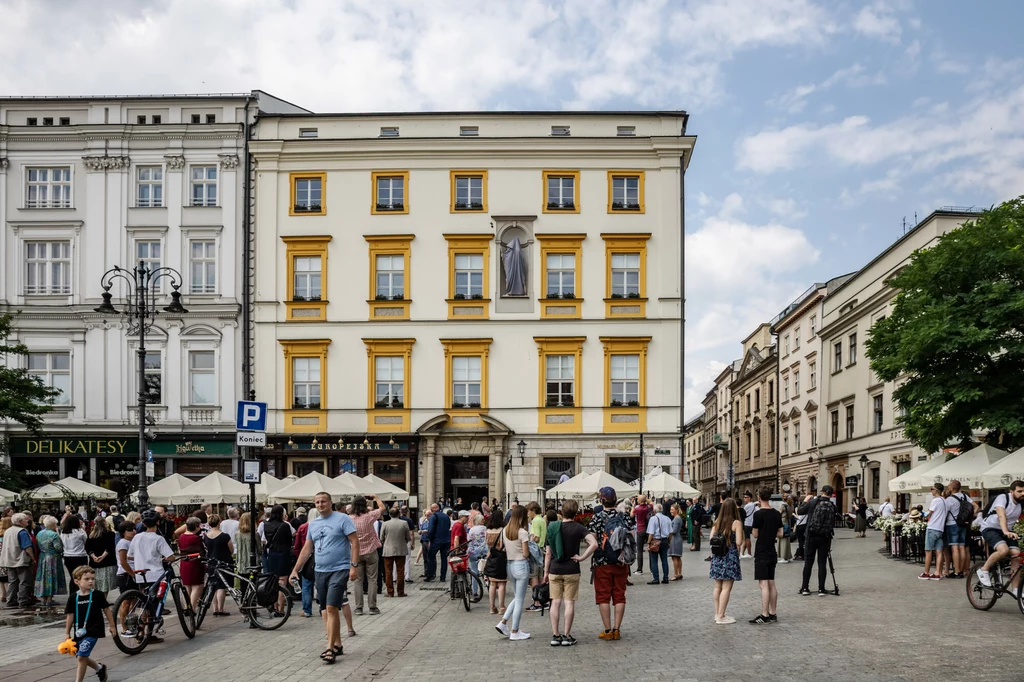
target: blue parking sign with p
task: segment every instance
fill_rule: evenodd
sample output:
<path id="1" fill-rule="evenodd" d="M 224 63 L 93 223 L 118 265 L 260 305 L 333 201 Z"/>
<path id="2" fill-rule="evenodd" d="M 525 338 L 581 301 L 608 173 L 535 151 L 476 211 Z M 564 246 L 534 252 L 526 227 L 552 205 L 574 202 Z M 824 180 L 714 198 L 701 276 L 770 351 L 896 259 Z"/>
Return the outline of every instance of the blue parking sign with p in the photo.
<path id="1" fill-rule="evenodd" d="M 236 417 L 236 429 L 242 431 L 266 431 L 267 409 L 267 404 L 260 402 L 238 401 Z"/>

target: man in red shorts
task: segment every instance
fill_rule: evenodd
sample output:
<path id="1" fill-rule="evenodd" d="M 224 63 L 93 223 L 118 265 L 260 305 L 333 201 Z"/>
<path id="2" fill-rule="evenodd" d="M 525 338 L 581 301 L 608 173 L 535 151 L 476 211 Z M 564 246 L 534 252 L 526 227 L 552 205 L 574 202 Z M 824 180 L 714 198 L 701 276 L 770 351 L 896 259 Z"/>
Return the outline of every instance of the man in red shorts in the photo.
<path id="1" fill-rule="evenodd" d="M 616 510 L 617 497 L 613 487 L 604 487 L 598 492 L 603 509 L 593 515 L 589 529 L 598 540 L 598 549 L 594 555 L 593 577 L 596 603 L 598 604 L 605 629 L 598 637 L 604 640 L 620 640 L 620 628 L 624 613 L 626 600 L 625 595 L 629 564 L 623 561 L 621 548 L 613 547 L 612 536 L 622 539 L 625 535 L 632 544 L 635 555 L 635 543 L 633 539 L 634 519 Z M 612 619 L 612 606 L 614 602 L 614 623 Z M 621 528 L 626 532 L 615 532 Z"/>

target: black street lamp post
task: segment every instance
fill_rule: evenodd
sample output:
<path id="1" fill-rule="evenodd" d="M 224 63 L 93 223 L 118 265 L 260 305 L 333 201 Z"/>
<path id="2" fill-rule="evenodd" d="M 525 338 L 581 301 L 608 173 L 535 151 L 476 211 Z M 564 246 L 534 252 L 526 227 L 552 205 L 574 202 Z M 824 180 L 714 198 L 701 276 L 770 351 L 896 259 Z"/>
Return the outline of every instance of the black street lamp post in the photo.
<path id="1" fill-rule="evenodd" d="M 145 379 L 145 360 L 146 356 L 145 339 L 146 333 L 153 325 L 157 314 L 156 299 L 160 291 L 160 281 L 168 277 L 172 288 L 170 304 L 162 309 L 166 312 L 179 315 L 189 312 L 181 305 L 179 289 L 183 280 L 176 269 L 168 267 L 149 268 L 141 259 L 133 269 L 125 269 L 115 265 L 101 277 L 103 303 L 94 311 L 102 314 L 123 315 L 128 321 L 128 336 L 138 333 L 138 378 L 139 469 L 138 504 L 140 512 L 148 508 L 149 501 L 146 470 L 147 456 L 146 419 L 147 389 Z M 122 279 L 126 287 L 125 306 L 120 312 L 113 306 L 111 290 L 115 279 Z"/>
<path id="2" fill-rule="evenodd" d="M 866 467 L 869 461 L 868 457 L 866 455 L 862 455 L 858 460 L 860 464 L 862 470 L 861 481 L 861 497 L 866 497 L 866 481 L 865 479 Z"/>

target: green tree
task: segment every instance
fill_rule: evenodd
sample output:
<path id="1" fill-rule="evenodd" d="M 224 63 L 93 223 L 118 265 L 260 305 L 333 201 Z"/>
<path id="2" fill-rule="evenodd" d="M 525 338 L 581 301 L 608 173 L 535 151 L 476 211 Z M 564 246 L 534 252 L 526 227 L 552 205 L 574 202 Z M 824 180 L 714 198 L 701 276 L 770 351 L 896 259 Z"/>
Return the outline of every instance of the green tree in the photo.
<path id="1" fill-rule="evenodd" d="M 985 212 L 939 238 L 932 248 L 915 251 L 906 267 L 888 283 L 898 291 L 890 316 L 874 324 L 865 347 L 873 370 L 884 382 L 906 377 L 893 394 L 906 416 L 902 421 L 908 439 L 931 453 L 950 443 L 968 439 L 974 430 L 988 431 L 993 444 L 1004 449 L 1024 445 L 1024 195 Z"/>
<path id="2" fill-rule="evenodd" d="M 43 384 L 39 378 L 30 374 L 26 368 L 11 366 L 21 364 L 16 357 L 28 355 L 28 348 L 20 343 L 11 344 L 8 340 L 13 324 L 13 315 L 3 313 L 0 317 L 0 358 L 6 358 L 6 364 L 0 364 L 0 418 L 18 422 L 35 435 L 41 434 L 43 425 L 42 416 L 52 410 L 52 399 L 61 392 Z"/>

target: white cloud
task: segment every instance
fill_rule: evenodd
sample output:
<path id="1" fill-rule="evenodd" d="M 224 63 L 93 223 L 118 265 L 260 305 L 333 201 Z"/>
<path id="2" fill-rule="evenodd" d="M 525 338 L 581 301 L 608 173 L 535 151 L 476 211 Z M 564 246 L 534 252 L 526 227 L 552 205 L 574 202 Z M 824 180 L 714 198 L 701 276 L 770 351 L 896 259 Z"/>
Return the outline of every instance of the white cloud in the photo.
<path id="1" fill-rule="evenodd" d="M 868 37 L 884 40 L 898 44 L 903 31 L 899 22 L 886 2 L 876 2 L 869 6 L 861 8 L 854 19 L 853 26 L 854 30 Z"/>
<path id="2" fill-rule="evenodd" d="M 786 217 L 793 220 L 799 220 L 807 215 L 807 211 L 799 207 L 795 199 L 791 198 L 764 198 L 759 200 L 759 203 L 773 214 Z"/>
<path id="3" fill-rule="evenodd" d="M 791 169 L 808 163 L 811 157 L 826 159 L 829 163 L 865 168 L 883 164 L 898 168 L 904 173 L 932 177 L 941 186 L 963 188 L 973 184 L 998 196 L 1016 196 L 1024 185 L 1024 117 L 1024 85 L 1006 92 L 989 92 L 957 107 L 940 106 L 875 125 L 865 116 L 851 116 L 838 123 L 824 124 L 804 123 L 781 129 L 766 130 L 740 140 L 736 145 L 738 167 L 764 174 Z"/>
<path id="4" fill-rule="evenodd" d="M 866 69 L 859 62 L 847 67 L 838 70 L 818 84 L 808 84 L 800 85 L 777 99 L 769 101 L 769 105 L 775 106 L 791 113 L 798 113 L 804 110 L 809 96 L 816 92 L 823 92 L 835 86 L 840 85 L 848 87 L 862 87 L 886 84 L 887 76 L 882 72 L 871 74 L 866 73 Z"/>

